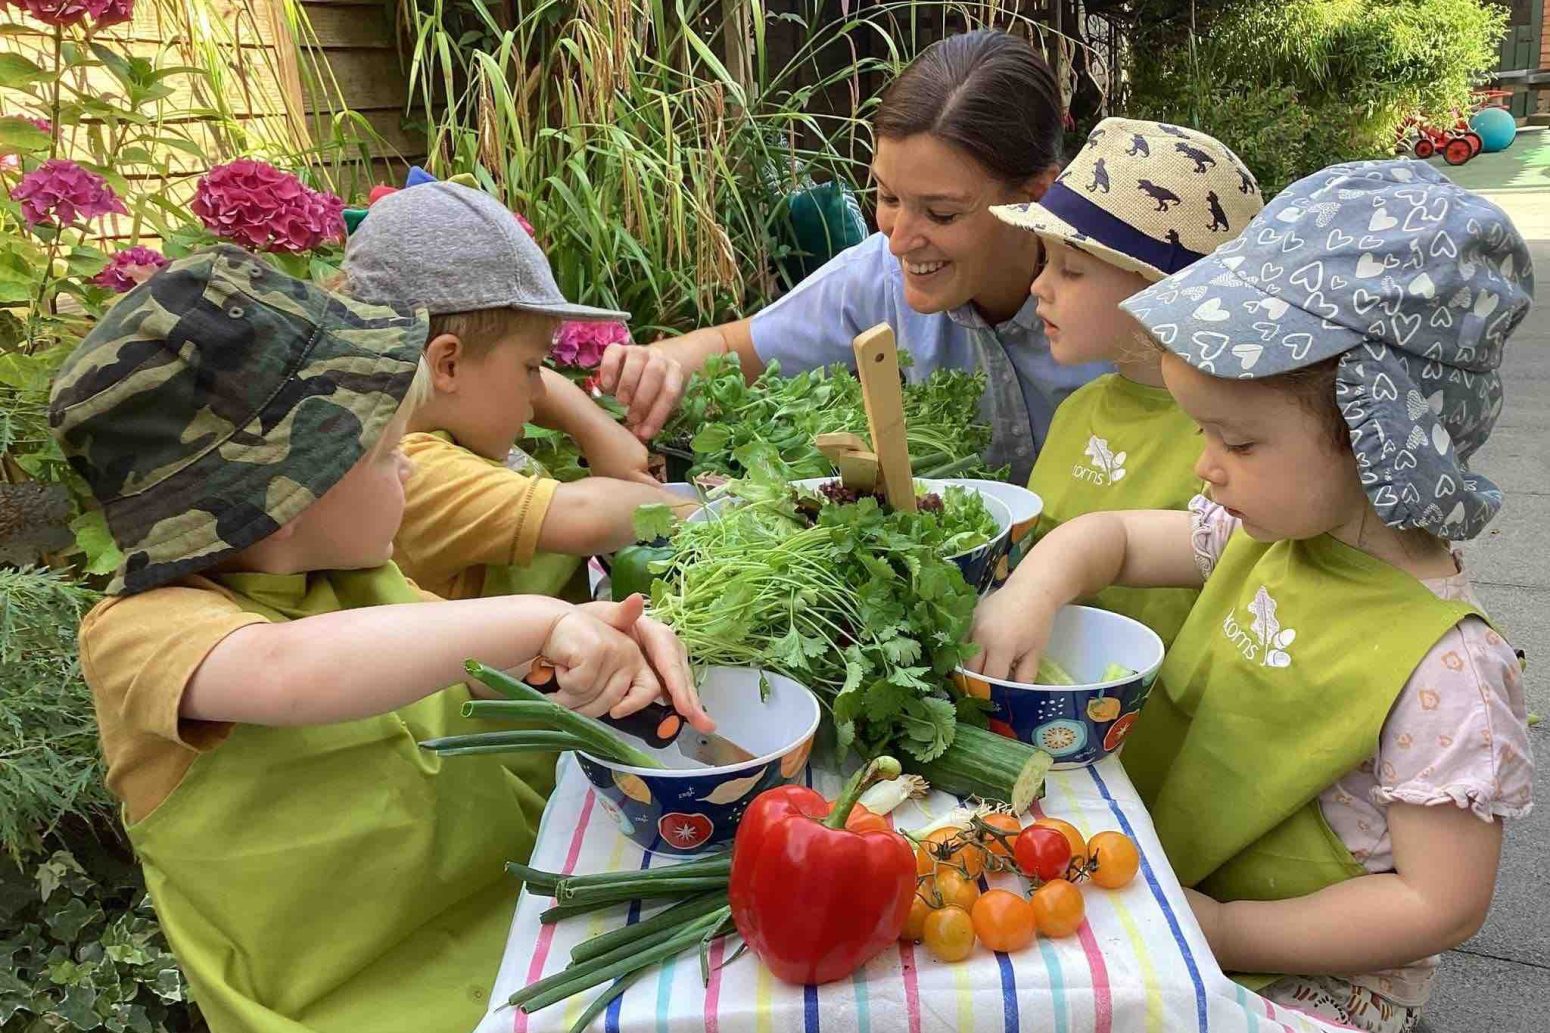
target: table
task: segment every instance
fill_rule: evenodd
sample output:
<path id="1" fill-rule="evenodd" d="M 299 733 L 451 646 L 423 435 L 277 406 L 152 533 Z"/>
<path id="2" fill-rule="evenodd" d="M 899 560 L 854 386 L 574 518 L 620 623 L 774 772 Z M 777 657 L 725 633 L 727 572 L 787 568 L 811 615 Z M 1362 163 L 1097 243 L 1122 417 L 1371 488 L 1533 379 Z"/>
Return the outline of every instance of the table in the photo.
<path id="1" fill-rule="evenodd" d="M 953 965 L 938 963 L 916 944 L 889 948 L 850 978 L 815 988 L 783 985 L 748 952 L 702 984 L 697 956 L 687 953 L 639 980 L 591 1028 L 632 1033 L 740 1033 L 918 1031 L 940 1030 L 1072 1033 L 1175 1033 L 1193 1030 L 1322 1032 L 1336 1028 L 1276 1006 L 1227 979 L 1215 963 L 1157 840 L 1149 818 L 1117 759 L 1111 757 L 1091 768 L 1053 772 L 1040 809 L 1071 821 L 1088 836 L 1105 828 L 1125 831 L 1141 846 L 1142 870 L 1132 884 L 1117 892 L 1086 886 L 1087 921 L 1077 935 L 1058 940 L 1043 939 L 1017 955 L 993 954 L 980 946 L 969 960 Z M 526 983 L 563 968 L 573 944 L 640 915 L 622 908 L 542 927 L 538 915 L 552 900 L 523 890 L 487 1013 L 476 1033 L 532 1033 L 569 1029 L 596 990 L 526 1017 L 503 1003 Z M 673 861 L 646 853 L 622 835 L 604 812 L 570 754 L 561 759 L 558 786 L 545 811 L 532 861 L 540 869 L 569 873 L 660 867 Z M 894 813 L 900 828 L 918 827 L 957 803 L 953 797 L 937 792 Z M 804 778 L 831 797 L 840 787 L 839 775 L 810 768 Z M 713 968 L 730 955 L 735 937 L 711 950 Z"/>

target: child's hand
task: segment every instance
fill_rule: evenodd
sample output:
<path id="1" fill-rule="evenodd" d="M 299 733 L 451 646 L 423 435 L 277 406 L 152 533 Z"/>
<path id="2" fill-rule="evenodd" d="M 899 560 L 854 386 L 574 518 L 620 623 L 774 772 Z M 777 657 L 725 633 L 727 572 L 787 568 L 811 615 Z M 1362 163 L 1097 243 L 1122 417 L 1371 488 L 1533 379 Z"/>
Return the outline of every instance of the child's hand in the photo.
<path id="1" fill-rule="evenodd" d="M 644 600 L 638 593 L 620 602 L 599 602 L 581 605 L 578 609 L 595 615 L 612 626 L 624 631 L 633 638 L 677 711 L 696 729 L 706 732 L 715 731 L 715 722 L 703 709 L 699 700 L 686 650 L 671 629 L 660 622 L 643 616 Z M 633 693 L 608 712 L 616 717 L 623 717 L 648 705 L 659 696 L 639 698 Z"/>
<path id="2" fill-rule="evenodd" d="M 988 677 L 1021 682 L 1036 682 L 1039 660 L 1047 645 L 1053 614 L 1023 593 L 1016 592 L 1009 584 L 1001 590 L 982 600 L 976 608 L 969 640 L 981 649 L 965 666 L 970 670 Z"/>
<path id="3" fill-rule="evenodd" d="M 576 607 L 556 621 L 540 651 L 555 666 L 558 687 L 555 702 L 593 718 L 610 712 L 627 713 L 637 710 L 661 693 L 661 684 L 631 632 L 642 607 L 635 605 L 633 614 L 622 606 L 607 614 Z"/>

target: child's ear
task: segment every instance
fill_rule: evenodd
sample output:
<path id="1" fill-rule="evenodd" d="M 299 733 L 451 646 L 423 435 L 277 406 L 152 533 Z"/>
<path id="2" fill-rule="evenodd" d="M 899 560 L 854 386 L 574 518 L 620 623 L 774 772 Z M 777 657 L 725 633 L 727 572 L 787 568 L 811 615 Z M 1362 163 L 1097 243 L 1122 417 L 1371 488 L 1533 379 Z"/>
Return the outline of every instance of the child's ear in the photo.
<path id="1" fill-rule="evenodd" d="M 439 393 L 455 392 L 456 388 L 456 379 L 460 365 L 465 357 L 460 338 L 453 334 L 443 333 L 431 339 L 426 345 L 424 351 L 424 358 L 431 372 L 431 380 L 435 391 Z"/>

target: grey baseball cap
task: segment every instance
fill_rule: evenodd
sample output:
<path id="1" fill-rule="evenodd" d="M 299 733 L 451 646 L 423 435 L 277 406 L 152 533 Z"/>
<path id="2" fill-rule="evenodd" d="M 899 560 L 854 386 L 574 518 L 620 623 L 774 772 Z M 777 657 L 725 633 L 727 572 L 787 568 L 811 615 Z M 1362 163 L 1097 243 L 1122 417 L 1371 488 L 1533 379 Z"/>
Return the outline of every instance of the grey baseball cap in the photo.
<path id="1" fill-rule="evenodd" d="M 450 182 L 434 182 L 403 189 L 379 199 L 347 242 L 344 264 L 352 295 L 365 302 L 427 308 L 431 315 L 500 308 L 516 308 L 576 321 L 628 321 L 629 313 L 570 303 L 560 291 L 544 253 L 507 208 L 485 192 Z"/>

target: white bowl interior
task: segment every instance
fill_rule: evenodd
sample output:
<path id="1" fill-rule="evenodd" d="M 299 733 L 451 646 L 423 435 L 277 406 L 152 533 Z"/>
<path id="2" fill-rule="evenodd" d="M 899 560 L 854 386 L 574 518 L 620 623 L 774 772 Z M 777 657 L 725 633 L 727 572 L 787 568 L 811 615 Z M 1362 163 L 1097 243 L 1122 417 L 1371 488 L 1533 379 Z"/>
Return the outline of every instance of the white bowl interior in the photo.
<path id="1" fill-rule="evenodd" d="M 1162 641 L 1149 627 L 1129 617 L 1093 607 L 1071 605 L 1064 607 L 1058 612 L 1052 624 L 1048 653 L 1082 686 L 1103 684 L 1102 674 L 1111 663 L 1119 664 L 1144 676 L 1160 667 L 1164 652 Z"/>
<path id="2" fill-rule="evenodd" d="M 1014 688 L 1037 687 L 1040 691 L 1080 690 L 1125 684 L 1136 676 L 1149 677 L 1161 666 L 1165 648 L 1159 636 L 1144 624 L 1129 617 L 1093 607 L 1068 604 L 1060 610 L 1052 623 L 1047 654 L 1077 681 L 1075 685 L 1048 685 L 972 676 L 988 682 Z M 1118 664 L 1136 673 L 1121 678 L 1104 680 L 1101 676 L 1111 663 Z"/>
<path id="3" fill-rule="evenodd" d="M 706 669 L 699 685 L 700 700 L 717 723 L 716 734 L 749 751 L 757 759 L 716 769 L 682 755 L 677 740 L 664 749 L 654 749 L 637 738 L 615 732 L 658 758 L 671 769 L 682 769 L 687 776 L 766 764 L 816 732 L 821 710 L 813 692 L 791 678 L 753 668 L 715 667 Z M 593 758 L 608 768 L 660 777 L 669 772 L 620 765 L 598 758 Z M 761 672 L 768 687 L 768 699 L 761 701 Z M 686 726 L 679 737 L 695 735 L 694 730 Z"/>

